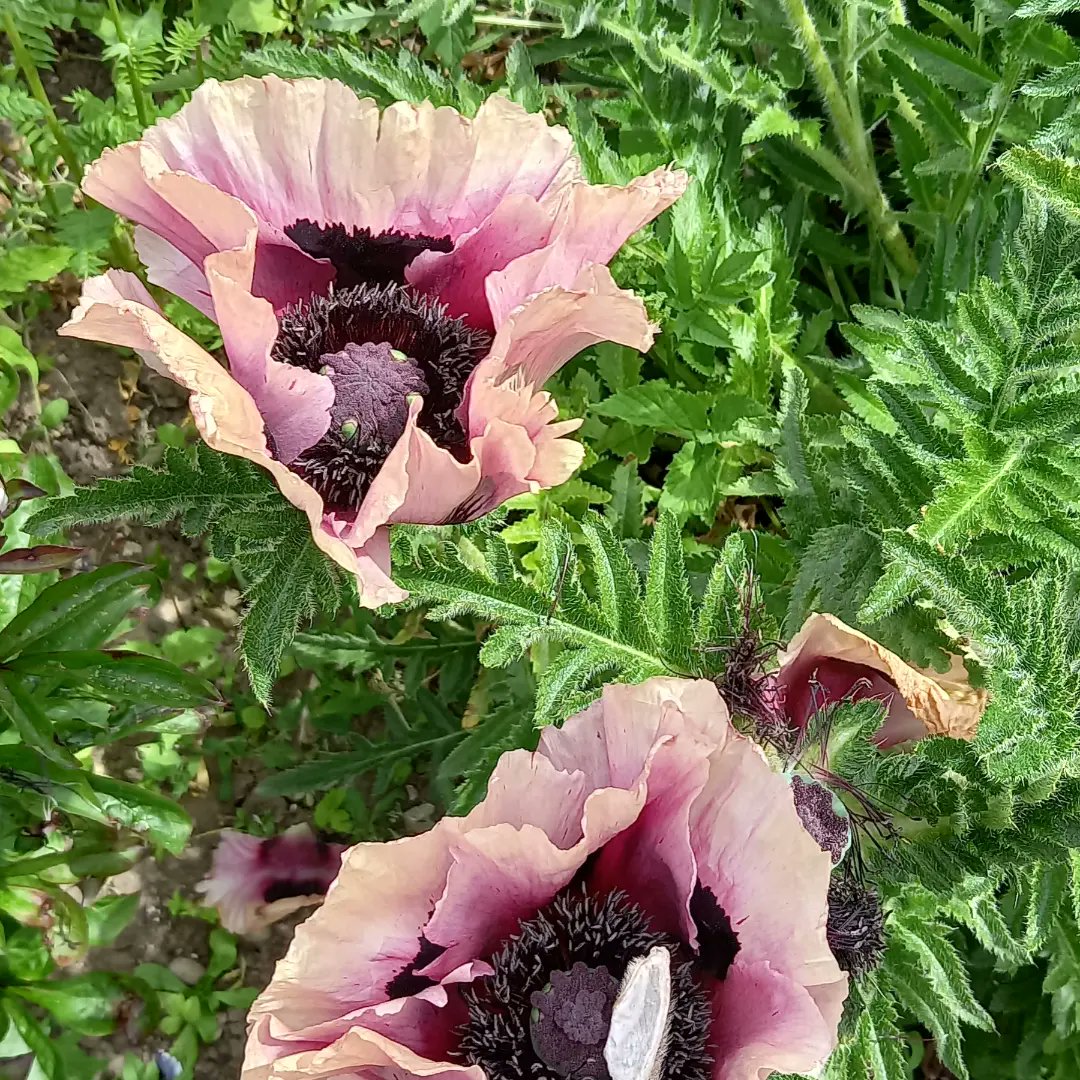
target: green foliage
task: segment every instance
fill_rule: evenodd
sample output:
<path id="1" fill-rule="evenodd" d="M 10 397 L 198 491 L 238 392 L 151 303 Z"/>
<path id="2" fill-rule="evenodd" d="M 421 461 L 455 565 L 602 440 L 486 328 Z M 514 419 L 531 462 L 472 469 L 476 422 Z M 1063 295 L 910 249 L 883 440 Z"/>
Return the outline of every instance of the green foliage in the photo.
<path id="1" fill-rule="evenodd" d="M 197 774 L 246 829 L 270 833 L 278 823 L 249 810 L 240 781 L 257 774 L 260 799 L 299 799 L 320 828 L 365 841 L 422 830 L 440 812 L 466 813 L 482 796 L 495 761 L 591 701 L 605 682 L 668 675 L 713 678 L 733 703 L 812 610 L 834 612 L 914 663 L 941 669 L 959 655 L 990 701 L 973 742 L 937 739 L 884 755 L 871 742 L 882 715 L 875 701 L 836 706 L 816 722 L 802 757 L 819 752 L 862 829 L 855 859 L 887 909 L 885 961 L 854 982 L 829 1080 L 902 1080 L 941 1064 L 955 1077 L 1074 1078 L 1080 1070 L 1080 782 L 1077 778 L 1080 554 L 1079 236 L 1080 63 L 1070 1 L 832 5 L 816 1 L 541 0 L 527 5 L 414 0 L 380 4 L 241 0 L 193 5 L 11 0 L 2 18 L 17 63 L 1 76 L 0 405 L 22 445 L 60 443 L 87 417 L 77 394 L 33 392 L 50 381 L 53 349 L 37 318 L 63 306 L 71 279 L 135 263 L 126 223 L 75 194 L 86 164 L 179 108 L 204 79 L 267 74 L 336 78 L 381 102 L 426 100 L 470 114 L 497 91 L 569 127 L 591 182 L 621 184 L 664 163 L 687 168 L 694 182 L 671 211 L 628 243 L 611 266 L 619 284 L 638 292 L 661 331 L 648 354 L 604 344 L 575 359 L 548 384 L 564 418 L 583 417 L 584 465 L 559 489 L 523 494 L 483 522 L 456 530 L 395 529 L 393 577 L 413 593 L 408 610 L 353 612 L 351 584 L 312 542 L 309 523 L 253 464 L 211 452 L 170 421 L 130 475 L 74 492 L 47 459 L 0 439 L 0 473 L 47 489 L 51 502 L 13 500 L 3 521 L 4 553 L 137 523 L 156 528 L 172 523 L 209 553 L 182 567 L 107 565 L 89 573 L 0 575 L 0 799 L 14 826 L 0 825 L 0 1026 L 46 1077 L 90 1075 L 76 1040 L 108 1032 L 137 997 L 190 1073 L 200 1046 L 219 1037 L 219 1011 L 248 1005 L 235 940 L 214 929 L 206 974 L 190 987 L 162 967 L 61 977 L 61 968 L 117 933 L 131 910 L 74 901 L 67 887 L 124 869 L 147 846 L 178 852 L 190 826 L 174 800 Z M 244 609 L 242 626 L 181 625 L 158 641 L 114 648 L 164 576 L 190 585 L 204 576 Z M 87 764 L 124 740 L 135 744 L 142 780 L 114 779 Z M 165 299 L 167 315 L 213 350 L 222 343 L 209 320 Z M 100 56 L 100 74 L 66 91 L 71 48 Z M 44 895 L 56 922 L 48 935 L 35 926 Z M 129 1058 L 123 1076 L 141 1080 L 153 1067 Z M 236 677 L 235 638 L 251 685 Z"/>
<path id="2" fill-rule="evenodd" d="M 129 477 L 106 480 L 94 488 L 81 489 L 46 506 L 27 526 L 42 535 L 77 524 L 132 520 L 158 525 L 178 518 L 183 533 L 193 537 L 206 534 L 212 556 L 235 563 L 245 587 L 245 622 L 239 645 L 257 698 L 268 705 L 283 654 L 301 624 L 321 612 L 333 615 L 350 597 L 351 582 L 315 547 L 306 515 L 284 505 L 268 475 L 246 460 L 217 453 L 200 443 L 191 451 L 167 448 L 161 468 L 136 467 Z"/>

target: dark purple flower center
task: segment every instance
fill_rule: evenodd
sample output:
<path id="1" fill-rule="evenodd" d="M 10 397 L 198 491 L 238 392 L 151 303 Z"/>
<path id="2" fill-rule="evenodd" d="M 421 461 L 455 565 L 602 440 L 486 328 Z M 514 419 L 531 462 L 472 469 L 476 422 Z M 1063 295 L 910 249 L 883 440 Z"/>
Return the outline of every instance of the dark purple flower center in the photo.
<path id="1" fill-rule="evenodd" d="M 329 431 L 319 442 L 288 464 L 318 491 L 331 511 L 346 512 L 357 508 L 393 446 L 404 432 L 412 394 L 424 397 L 418 424 L 437 444 L 466 461 L 470 452 L 465 431 L 457 415 L 469 376 L 488 350 L 489 336 L 445 315 L 442 305 L 399 284 L 353 286 L 299 303 L 279 315 L 279 334 L 272 351 L 275 359 L 328 375 L 336 390 Z"/>
<path id="2" fill-rule="evenodd" d="M 417 293 L 404 281 L 405 268 L 424 250 L 450 251 L 452 243 L 448 237 L 409 236 L 395 231 L 379 234 L 335 224 L 319 225 L 304 219 L 284 230 L 304 252 L 331 261 L 336 277 L 328 295 L 311 297 L 287 308 L 279 315 L 279 332 L 271 354 L 276 360 L 326 374 L 336 390 L 329 431 L 320 441 L 287 464 L 321 493 L 328 510 L 345 513 L 358 508 L 372 481 L 406 427 L 412 394 L 424 398 L 418 426 L 461 461 L 469 459 L 468 437 L 458 417 L 468 379 L 489 348 L 490 336 L 448 316 L 436 299 Z"/>
<path id="3" fill-rule="evenodd" d="M 709 1048 L 711 1011 L 706 981 L 714 977 L 706 960 L 669 935 L 654 931 L 645 913 L 617 890 L 604 897 L 594 897 L 574 884 L 520 926 L 490 959 L 493 975 L 476 981 L 463 995 L 470 1016 L 462 1031 L 457 1053 L 464 1063 L 481 1066 L 489 1080 L 611 1080 L 603 1053 L 620 984 L 630 963 L 660 945 L 673 954 L 668 1038 L 657 1080 L 710 1080 L 714 1062 Z"/>

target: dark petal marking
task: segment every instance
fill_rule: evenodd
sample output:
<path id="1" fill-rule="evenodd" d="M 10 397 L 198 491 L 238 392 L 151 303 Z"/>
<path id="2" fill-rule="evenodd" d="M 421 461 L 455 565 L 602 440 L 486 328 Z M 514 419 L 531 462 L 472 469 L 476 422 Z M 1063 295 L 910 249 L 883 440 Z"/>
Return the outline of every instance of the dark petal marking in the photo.
<path id="1" fill-rule="evenodd" d="M 288 898 L 326 894 L 327 882 L 314 878 L 293 880 L 278 880 L 270 883 L 264 891 L 263 897 L 264 903 L 270 903 L 279 900 Z"/>
<path id="2" fill-rule="evenodd" d="M 419 939 L 419 949 L 413 960 L 387 983 L 385 989 L 390 1000 L 413 995 L 435 984 L 435 980 L 417 973 L 434 961 L 445 951 L 445 946 L 432 943 L 422 934 Z"/>
<path id="3" fill-rule="evenodd" d="M 390 231 L 375 235 L 367 228 L 348 229 L 340 224 L 319 225 L 307 219 L 302 219 L 285 228 L 286 235 L 308 255 L 329 260 L 336 270 L 335 284 L 339 289 L 358 285 L 405 284 L 405 269 L 422 252 L 430 250 L 449 252 L 454 248 L 450 236 L 434 237 Z"/>
<path id="4" fill-rule="evenodd" d="M 718 901 L 712 889 L 705 886 L 699 881 L 695 886 L 690 903 L 690 913 L 698 933 L 698 961 L 703 968 L 718 979 L 723 980 L 741 948 L 737 933 L 733 928 L 729 917 Z"/>

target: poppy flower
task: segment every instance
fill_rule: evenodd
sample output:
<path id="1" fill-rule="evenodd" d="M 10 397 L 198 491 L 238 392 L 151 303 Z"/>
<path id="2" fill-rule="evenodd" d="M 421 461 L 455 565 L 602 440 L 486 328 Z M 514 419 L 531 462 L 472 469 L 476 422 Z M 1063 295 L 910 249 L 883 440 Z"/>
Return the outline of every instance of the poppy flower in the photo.
<path id="1" fill-rule="evenodd" d="M 235 933 L 251 933 L 305 907 L 319 903 L 339 871 L 344 845 L 326 843 L 317 839 L 307 825 L 297 825 L 276 836 L 261 838 L 229 829 L 223 831 L 214 855 L 211 872 L 196 888 L 203 894 L 208 905 L 217 907 L 223 927 Z"/>
<path id="2" fill-rule="evenodd" d="M 545 729 L 536 752 L 506 752 L 493 771 L 486 798 L 464 818 L 444 818 L 425 834 L 387 843 L 364 843 L 349 849 L 323 906 L 299 928 L 271 983 L 252 1007 L 243 1080 L 295 1080 L 345 1076 L 485 1080 L 653 1075 L 660 1080 L 760 1080 L 774 1071 L 804 1073 L 820 1068 L 834 1047 L 848 984 L 827 943 L 827 898 L 832 860 L 801 825 L 787 780 L 771 769 L 758 746 L 735 731 L 719 693 L 711 682 L 658 678 L 636 686 L 608 685 L 598 701 L 558 729 Z"/>
<path id="3" fill-rule="evenodd" d="M 203 83 L 175 116 L 158 121 L 139 140 L 105 152 L 82 181 L 85 193 L 137 223 L 136 245 L 150 281 L 190 302 L 220 326 L 228 370 L 170 323 L 136 277 L 117 270 L 86 282 L 79 307 L 60 333 L 131 347 L 156 370 L 188 388 L 194 421 L 210 447 L 253 460 L 271 473 L 286 498 L 307 515 L 319 548 L 358 578 L 362 603 L 373 607 L 407 595 L 390 579 L 388 525 L 461 523 L 476 519 L 514 495 L 560 484 L 581 464 L 583 448 L 566 437 L 581 421 L 563 419 L 543 385 L 571 356 L 605 339 L 646 350 L 656 333 L 638 297 L 617 287 L 606 266 L 623 243 L 682 194 L 686 174 L 663 167 L 622 187 L 585 184 L 568 132 L 496 95 L 470 120 L 452 109 L 398 102 L 383 111 L 334 80 L 266 78 Z"/>
<path id="4" fill-rule="evenodd" d="M 988 701 L 985 690 L 972 688 L 962 660 L 956 656 L 945 674 L 914 667 L 867 636 L 850 627 L 830 614 L 812 614 L 778 657 L 779 667 L 773 682 L 781 711 L 793 726 L 804 729 L 814 712 L 841 700 L 877 699 L 884 703 L 888 716 L 874 739 L 884 749 L 931 734 L 971 740 Z"/>

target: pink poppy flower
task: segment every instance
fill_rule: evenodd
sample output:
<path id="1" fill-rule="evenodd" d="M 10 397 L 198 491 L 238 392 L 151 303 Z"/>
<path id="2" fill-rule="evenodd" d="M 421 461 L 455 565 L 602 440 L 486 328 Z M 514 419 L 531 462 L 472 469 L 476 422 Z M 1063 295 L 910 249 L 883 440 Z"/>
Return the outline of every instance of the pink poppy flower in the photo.
<path id="1" fill-rule="evenodd" d="M 804 728 L 812 715 L 829 704 L 843 700 L 878 699 L 886 705 L 887 717 L 874 740 L 884 749 L 931 734 L 971 740 L 987 703 L 986 690 L 972 688 L 962 660 L 955 656 L 948 672 L 942 673 L 916 668 L 868 637 L 829 614 L 812 614 L 778 658 L 780 666 L 774 681 L 783 715 L 798 728 Z"/>
<path id="2" fill-rule="evenodd" d="M 219 324 L 229 362 L 228 371 L 170 323 L 134 275 L 115 271 L 86 282 L 80 305 L 61 333 L 134 348 L 153 368 L 189 389 L 192 416 L 209 446 L 254 461 L 270 472 L 288 500 L 307 514 L 319 548 L 358 578 L 362 602 L 371 607 L 405 598 L 389 576 L 389 523 L 435 524 L 473 521 L 514 495 L 560 484 L 581 464 L 583 447 L 566 437 L 581 421 L 557 419 L 557 406 L 541 386 L 570 358 L 591 344 L 609 339 L 645 351 L 656 333 L 639 299 L 616 286 L 606 265 L 625 241 L 680 196 L 688 180 L 683 172 L 659 169 L 620 188 L 585 184 L 569 133 L 500 97 L 491 97 L 471 120 L 448 108 L 397 103 L 383 111 L 336 81 L 268 78 L 203 83 L 177 115 L 154 124 L 140 140 L 105 152 L 83 179 L 86 193 L 137 223 L 136 244 L 150 281 L 187 300 Z"/>
<path id="3" fill-rule="evenodd" d="M 211 872 L 196 888 L 203 894 L 208 905 L 217 907 L 224 928 L 235 933 L 249 933 L 262 928 L 300 909 L 319 903 L 339 871 L 345 845 L 325 843 L 317 839 L 307 825 L 297 825 L 276 837 L 260 838 L 229 829 L 224 830 L 214 855 Z"/>
<path id="4" fill-rule="evenodd" d="M 661 1080 L 761 1080 L 772 1072 L 810 1072 L 821 1067 L 834 1047 L 848 984 L 825 938 L 831 859 L 801 826 L 787 780 L 771 770 L 758 746 L 735 732 L 719 693 L 711 682 L 658 678 L 636 686 L 608 685 L 601 699 L 558 729 L 545 729 L 536 752 L 510 751 L 496 765 L 485 800 L 464 818 L 445 818 L 424 835 L 350 848 L 323 907 L 298 929 L 289 951 L 251 1012 L 243 1080 L 295 1080 L 347 1076 L 483 1080 L 539 1076 L 626 1077 L 626 1042 L 667 1029 L 656 1056 L 645 1058 Z M 628 971 L 654 987 L 660 1005 L 643 1007 L 626 984 Z"/>

